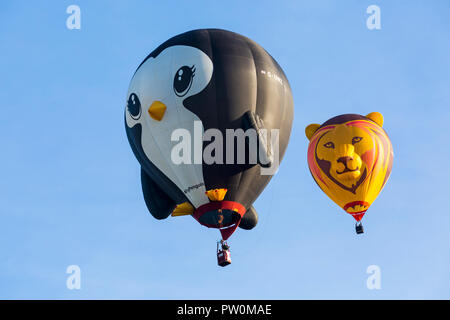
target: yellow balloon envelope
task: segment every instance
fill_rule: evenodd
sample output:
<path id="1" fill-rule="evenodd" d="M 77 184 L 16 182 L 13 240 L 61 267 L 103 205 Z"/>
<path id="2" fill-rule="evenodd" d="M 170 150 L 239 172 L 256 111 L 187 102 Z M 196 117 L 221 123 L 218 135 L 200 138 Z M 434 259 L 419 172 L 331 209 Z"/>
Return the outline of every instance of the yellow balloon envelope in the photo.
<path id="1" fill-rule="evenodd" d="M 393 150 L 391 142 L 383 128 L 383 117 L 380 113 L 374 112 L 364 116 L 353 114 L 346 114 L 335 117 L 322 124 L 312 124 L 306 127 L 305 131 L 309 140 L 308 153 L 308 165 L 314 179 L 319 186 L 331 199 L 359 222 L 385 185 L 390 175 L 393 162 Z"/>

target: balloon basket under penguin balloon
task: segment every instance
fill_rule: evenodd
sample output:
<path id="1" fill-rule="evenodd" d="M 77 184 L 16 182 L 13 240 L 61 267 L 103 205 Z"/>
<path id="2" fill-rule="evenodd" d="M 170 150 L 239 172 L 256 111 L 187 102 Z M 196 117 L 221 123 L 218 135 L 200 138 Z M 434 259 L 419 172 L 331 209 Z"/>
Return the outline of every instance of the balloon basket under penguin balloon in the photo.
<path id="1" fill-rule="evenodd" d="M 134 73 L 128 89 L 125 112 L 125 129 L 130 146 L 140 165 L 142 191 L 145 203 L 151 215 L 158 220 L 190 216 L 202 226 L 218 229 L 225 242 L 238 229 L 251 230 L 257 225 L 258 215 L 253 204 L 274 175 L 284 155 L 289 141 L 294 113 L 292 93 L 288 80 L 280 66 L 268 52 L 252 40 L 233 32 L 217 29 L 197 29 L 175 36 L 159 46 L 145 58 Z M 217 247 L 218 264 L 224 266 L 232 263 L 229 248 Z M 255 139 L 249 139 L 245 134 L 254 132 Z M 231 130 L 233 134 L 231 141 L 226 140 Z"/>
<path id="2" fill-rule="evenodd" d="M 218 265 L 222 267 L 224 267 L 230 264 L 231 264 L 231 257 L 230 248 L 226 241 L 221 240 L 217 242 L 217 255 Z"/>
<path id="3" fill-rule="evenodd" d="M 310 124 L 304 129 L 309 142 L 307 154 L 308 165 L 312 176 L 317 184 L 325 194 L 347 213 L 351 215 L 356 221 L 355 229 L 357 234 L 363 234 L 364 230 L 361 221 L 366 212 L 384 187 L 390 175 L 393 163 L 393 148 L 390 140 L 383 128 L 384 119 L 381 113 L 373 112 L 364 116 L 356 114 L 344 114 L 332 118 L 321 124 Z"/>

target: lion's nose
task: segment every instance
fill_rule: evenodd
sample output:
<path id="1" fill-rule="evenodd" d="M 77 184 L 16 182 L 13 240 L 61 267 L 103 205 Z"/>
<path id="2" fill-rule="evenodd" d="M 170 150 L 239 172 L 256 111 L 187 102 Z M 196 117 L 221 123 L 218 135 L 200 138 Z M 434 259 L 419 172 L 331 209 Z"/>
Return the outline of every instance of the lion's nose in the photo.
<path id="1" fill-rule="evenodd" d="M 342 156 L 343 158 L 347 156 L 348 157 L 352 157 L 354 153 L 354 146 L 351 144 L 342 144 L 338 146 L 337 150 L 337 154 L 338 156 Z"/>
<path id="2" fill-rule="evenodd" d="M 345 156 L 343 157 L 341 157 L 336 160 L 338 161 L 336 162 L 341 163 L 345 165 L 345 167 L 347 167 L 347 163 L 352 160 L 353 160 L 353 157 Z"/>

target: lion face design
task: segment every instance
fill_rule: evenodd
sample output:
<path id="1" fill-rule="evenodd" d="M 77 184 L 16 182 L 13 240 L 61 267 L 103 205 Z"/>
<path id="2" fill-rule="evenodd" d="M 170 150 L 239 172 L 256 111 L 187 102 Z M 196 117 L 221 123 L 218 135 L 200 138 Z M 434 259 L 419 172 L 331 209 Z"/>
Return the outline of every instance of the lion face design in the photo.
<path id="1" fill-rule="evenodd" d="M 374 147 L 371 135 L 357 127 L 347 126 L 341 123 L 320 137 L 316 146 L 315 156 L 318 164 L 324 173 L 333 181 L 344 189 L 348 190 L 354 193 L 367 176 L 367 164 L 362 160 L 365 156 L 367 152 L 371 152 Z"/>
<path id="2" fill-rule="evenodd" d="M 391 171 L 393 160 L 393 154 L 391 142 L 382 128 L 383 118 L 380 113 L 372 113 L 364 117 L 360 115 L 348 114 L 335 117 L 322 124 L 311 124 L 306 129 L 306 134 L 310 141 L 308 149 L 308 164 L 312 175 L 316 182 L 327 195 L 347 212 L 353 215 L 357 220 L 361 218 L 386 183 Z"/>

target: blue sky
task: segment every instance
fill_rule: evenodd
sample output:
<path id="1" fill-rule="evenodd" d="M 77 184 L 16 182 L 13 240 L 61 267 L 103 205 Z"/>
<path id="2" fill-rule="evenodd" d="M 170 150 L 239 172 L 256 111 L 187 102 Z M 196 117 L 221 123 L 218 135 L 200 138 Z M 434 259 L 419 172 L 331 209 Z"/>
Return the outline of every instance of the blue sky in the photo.
<path id="1" fill-rule="evenodd" d="M 448 199 L 450 118 L 450 4 L 446 1 L 184 1 L 80 1 L 1 1 L 0 6 L 0 93 L 1 105 L 0 128 L 1 153 L 0 162 L 0 299 L 273 299 L 450 299 L 450 217 L 446 203 Z M 135 69 L 147 54 L 168 38 L 188 30 L 208 27 L 223 28 L 243 34 L 261 44 L 282 66 L 291 84 L 295 105 L 295 119 L 289 147 L 279 171 L 255 203 L 261 221 L 253 231 L 238 230 L 231 239 L 233 264 L 225 268 L 216 267 L 215 246 L 219 232 L 201 226 L 189 217 L 156 221 L 148 213 L 141 194 L 139 167 L 127 142 L 123 121 L 123 111 L 128 84 Z M 364 218 L 365 235 L 355 236 L 353 219 L 334 204 L 317 187 L 307 168 L 305 126 L 314 122 L 320 123 L 337 114 L 348 113 L 366 114 L 373 111 L 384 113 L 386 129 L 394 146 L 394 166 L 389 182 Z M 366 8 L 372 4 L 380 5 L 382 30 L 369 31 L 366 27 Z M 67 30 L 66 25 L 66 7 L 75 3 L 81 7 L 81 30 Z M 67 290 L 65 269 L 70 265 L 80 265 L 82 290 Z M 368 290 L 366 268 L 374 264 L 381 268 L 381 290 Z"/>

